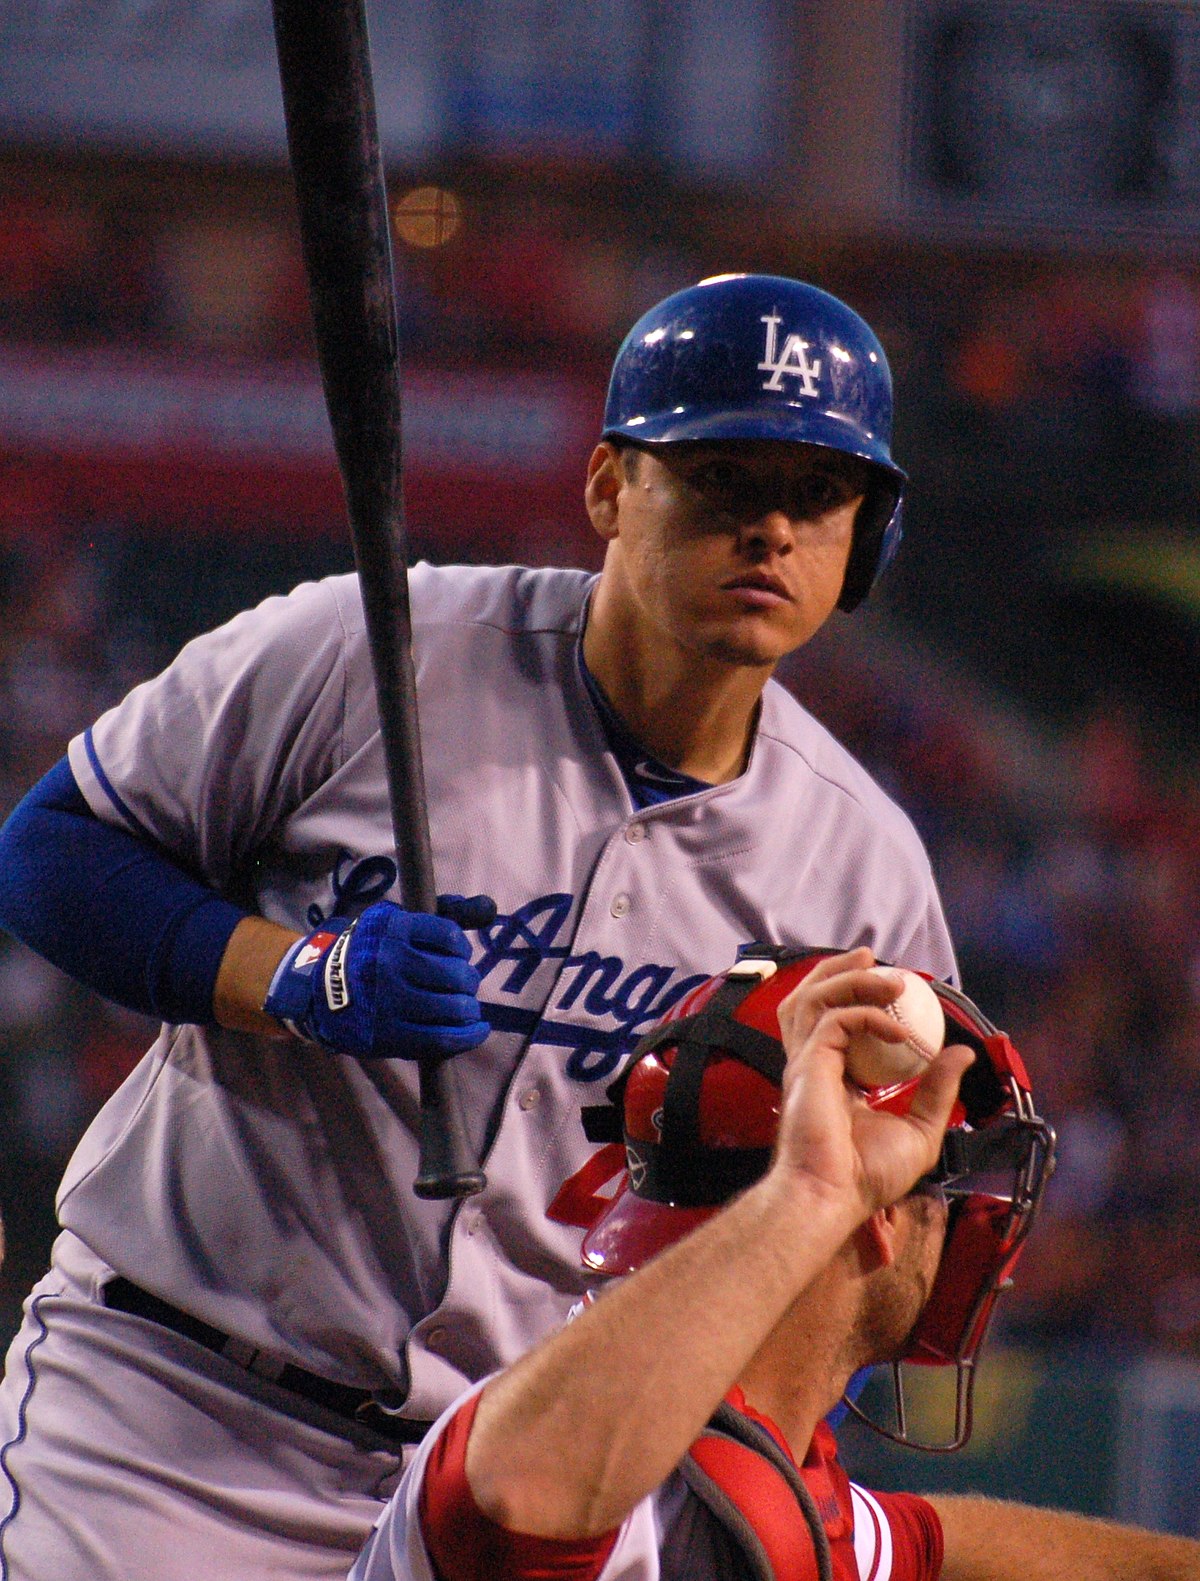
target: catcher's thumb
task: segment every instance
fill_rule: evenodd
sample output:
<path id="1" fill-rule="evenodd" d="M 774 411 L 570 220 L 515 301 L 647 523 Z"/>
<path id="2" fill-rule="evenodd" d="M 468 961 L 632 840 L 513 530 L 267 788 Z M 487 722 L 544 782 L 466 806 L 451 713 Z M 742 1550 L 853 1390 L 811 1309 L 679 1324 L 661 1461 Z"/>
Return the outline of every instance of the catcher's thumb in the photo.
<path id="1" fill-rule="evenodd" d="M 943 1133 L 948 1125 L 963 1075 L 975 1060 L 974 1052 L 963 1044 L 948 1045 L 931 1061 L 915 1091 L 908 1112 L 908 1117 L 928 1127 L 936 1136 L 939 1145 Z"/>

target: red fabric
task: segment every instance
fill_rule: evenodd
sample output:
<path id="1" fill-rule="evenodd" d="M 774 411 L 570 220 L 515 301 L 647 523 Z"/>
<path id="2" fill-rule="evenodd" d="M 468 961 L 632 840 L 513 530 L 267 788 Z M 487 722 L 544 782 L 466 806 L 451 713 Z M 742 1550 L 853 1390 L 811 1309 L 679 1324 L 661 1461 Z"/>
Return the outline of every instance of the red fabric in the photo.
<path id="1" fill-rule="evenodd" d="M 593 1539 L 557 1540 L 510 1531 L 489 1519 L 477 1506 L 465 1473 L 466 1447 L 480 1396 L 476 1394 L 466 1401 L 443 1430 L 428 1462 L 419 1498 L 419 1513 L 426 1546 L 440 1581 L 554 1581 L 595 1581 L 615 1544 L 616 1530 Z"/>
<path id="2" fill-rule="evenodd" d="M 624 1143 L 607 1143 L 590 1156 L 581 1169 L 563 1183 L 546 1211 L 546 1217 L 557 1223 L 589 1230 L 603 1211 L 612 1205 L 613 1193 L 603 1193 L 602 1188 L 613 1182 L 624 1172 L 626 1159 Z"/>
<path id="3" fill-rule="evenodd" d="M 794 1496 L 781 1476 L 766 1461 L 740 1445 L 718 1438 L 703 1438 L 691 1450 L 698 1464 L 717 1481 L 750 1521 L 765 1548 L 779 1581 L 816 1581 L 817 1571 L 813 1545 L 806 1526 L 798 1518 Z M 836 1439 L 824 1421 L 817 1428 L 800 1472 L 820 1511 L 830 1545 L 835 1581 L 860 1581 L 854 1546 L 854 1513 L 849 1479 L 839 1460 Z M 934 1508 L 918 1496 L 902 1494 L 874 1494 L 890 1525 L 893 1554 L 890 1581 L 938 1581 L 943 1557 L 942 1530 Z M 748 1405 L 736 1386 L 726 1398 L 737 1410 L 764 1428 L 795 1464 L 788 1444 L 774 1423 Z"/>
<path id="4" fill-rule="evenodd" d="M 694 1445 L 691 1453 L 699 1466 L 712 1477 L 743 1513 L 759 1537 L 779 1581 L 816 1581 L 817 1569 L 813 1543 L 806 1524 L 799 1516 L 794 1494 L 778 1471 L 754 1451 L 725 1438 L 705 1436 Z M 799 1472 L 816 1502 L 830 1543 L 836 1581 L 859 1581 L 853 1543 L 853 1519 L 848 1478 L 837 1461 L 836 1443 L 829 1429 L 821 1423 Z M 777 1427 L 758 1413 L 746 1409 L 738 1394 L 730 1402 L 766 1429 L 792 1458 Z"/>
<path id="5" fill-rule="evenodd" d="M 733 1385 L 726 1395 L 726 1402 L 742 1415 L 754 1422 L 768 1433 L 794 1466 L 797 1465 L 790 1446 L 782 1432 L 772 1420 L 759 1412 L 747 1402 L 739 1385 Z M 814 1453 L 810 1445 L 810 1456 Z"/>
<path id="6" fill-rule="evenodd" d="M 937 1514 L 932 1505 L 922 1498 L 912 1494 L 875 1492 L 873 1496 L 884 1510 L 891 1528 L 893 1544 L 893 1561 L 891 1581 L 934 1581 L 940 1576 L 944 1555 L 943 1531 Z"/>

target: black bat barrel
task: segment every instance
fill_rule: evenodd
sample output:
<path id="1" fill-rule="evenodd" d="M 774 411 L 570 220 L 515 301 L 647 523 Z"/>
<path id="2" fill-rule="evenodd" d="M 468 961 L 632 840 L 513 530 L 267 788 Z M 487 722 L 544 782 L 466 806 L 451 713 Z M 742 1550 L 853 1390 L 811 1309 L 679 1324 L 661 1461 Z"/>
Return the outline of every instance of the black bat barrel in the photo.
<path id="1" fill-rule="evenodd" d="M 363 0 L 274 0 L 274 17 L 290 157 L 324 393 L 346 497 L 375 678 L 401 892 L 409 909 L 433 912 L 436 900 L 412 655 L 403 482 L 401 385 L 389 219 Z M 482 1189 L 486 1181 L 470 1153 L 448 1066 L 421 1064 L 421 1165 L 414 1188 L 419 1196 L 440 1198 L 470 1195 Z"/>

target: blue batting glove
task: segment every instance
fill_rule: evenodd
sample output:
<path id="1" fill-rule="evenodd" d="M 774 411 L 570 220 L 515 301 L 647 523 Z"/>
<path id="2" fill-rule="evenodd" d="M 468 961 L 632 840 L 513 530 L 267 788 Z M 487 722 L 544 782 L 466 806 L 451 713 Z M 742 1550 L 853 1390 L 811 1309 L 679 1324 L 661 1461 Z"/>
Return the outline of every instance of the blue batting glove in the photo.
<path id="1" fill-rule="evenodd" d="M 471 950 L 462 928 L 488 926 L 495 919 L 495 904 L 486 896 L 440 896 L 438 916 L 411 912 L 387 900 L 368 907 L 358 919 L 331 918 L 286 953 L 276 971 L 262 1009 L 298 1036 L 331 1051 L 364 1058 L 394 1057 L 436 1061 L 476 1048 L 491 1032 L 476 996 L 480 978 L 470 963 Z"/>

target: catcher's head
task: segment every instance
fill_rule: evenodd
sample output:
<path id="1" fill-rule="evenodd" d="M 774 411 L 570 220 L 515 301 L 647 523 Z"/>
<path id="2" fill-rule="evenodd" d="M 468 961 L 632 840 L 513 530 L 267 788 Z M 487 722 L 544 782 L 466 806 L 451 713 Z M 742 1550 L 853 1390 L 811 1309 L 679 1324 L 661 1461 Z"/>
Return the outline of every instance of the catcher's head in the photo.
<path id="1" fill-rule="evenodd" d="M 610 1091 L 611 1107 L 584 1112 L 592 1140 L 623 1141 L 627 1173 L 614 1199 L 595 1203 L 583 1245 L 584 1266 L 609 1276 L 632 1272 L 760 1177 L 768 1167 L 777 1127 L 784 1056 L 777 1014 L 779 1003 L 828 951 L 798 954 L 753 947 L 730 971 L 698 987 L 639 1045 Z M 932 1290 L 894 1370 L 896 1423 L 870 1425 L 900 1442 L 931 1450 L 960 1448 L 970 1434 L 974 1367 L 998 1294 L 1007 1286 L 1053 1163 L 1053 1133 L 1035 1112 L 1023 1062 L 1006 1035 L 996 1030 L 963 994 L 935 981 L 952 1041 L 967 1044 L 977 1056 L 962 1082 L 938 1166 L 917 1188 L 944 1190 L 949 1210 L 944 1246 Z M 944 1443 L 921 1443 L 908 1434 L 902 1369 L 904 1362 L 957 1368 L 955 1430 Z M 868 1103 L 902 1113 L 911 1101 L 917 1081 L 869 1091 Z"/>

